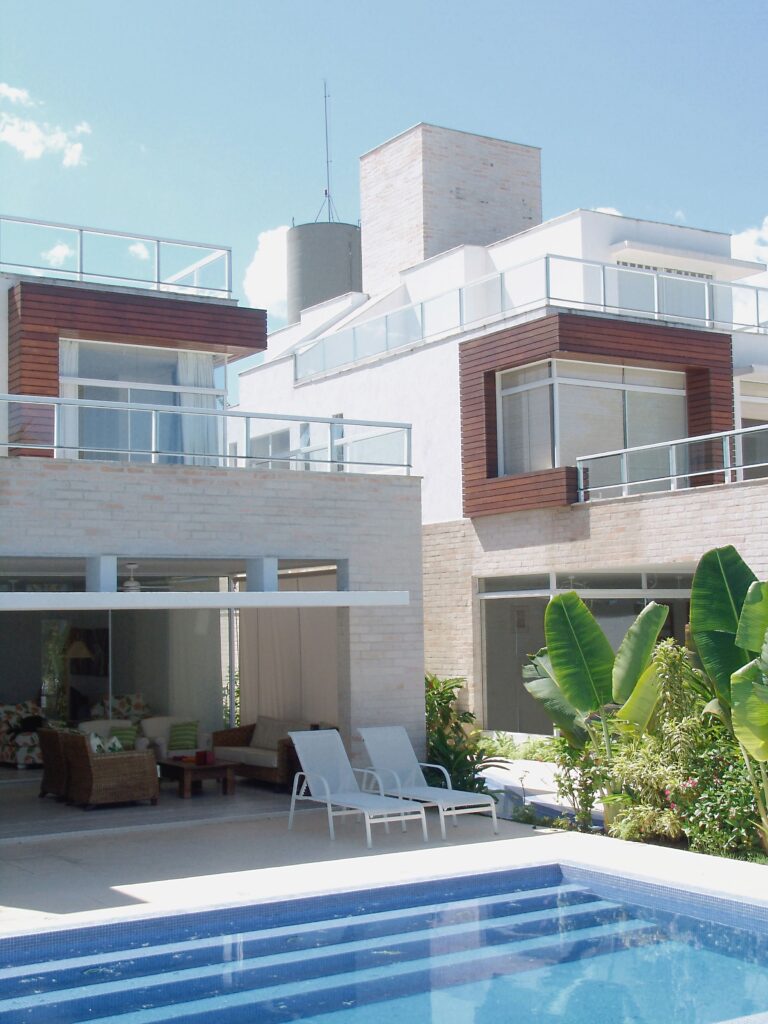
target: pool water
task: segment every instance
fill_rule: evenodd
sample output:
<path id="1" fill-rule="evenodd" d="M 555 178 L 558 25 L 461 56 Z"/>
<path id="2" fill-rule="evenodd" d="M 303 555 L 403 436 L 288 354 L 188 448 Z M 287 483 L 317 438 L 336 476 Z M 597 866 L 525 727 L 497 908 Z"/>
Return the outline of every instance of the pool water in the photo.
<path id="1" fill-rule="evenodd" d="M 551 865 L 529 869 L 150 920 L 0 941 L 0 1024 L 94 1021 L 140 1024 L 165 1021 L 269 1024 L 299 1020 L 328 1024 L 416 1024 L 502 1024 L 506 1022 L 588 1024 L 713 1024 L 768 1012 L 768 915 L 733 904 Z M 679 914 L 681 900 L 692 913 Z"/>

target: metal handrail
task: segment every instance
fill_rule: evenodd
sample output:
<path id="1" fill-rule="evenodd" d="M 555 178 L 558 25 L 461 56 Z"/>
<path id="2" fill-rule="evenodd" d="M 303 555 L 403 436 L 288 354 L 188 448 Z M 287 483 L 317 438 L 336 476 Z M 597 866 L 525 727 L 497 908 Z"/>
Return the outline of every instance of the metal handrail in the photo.
<path id="1" fill-rule="evenodd" d="M 319 468 L 326 465 L 340 471 L 353 467 L 387 468 L 411 474 L 411 424 L 400 422 L 239 411 L 188 406 L 178 406 L 32 395 L 0 394 L 0 429 L 5 429 L 5 437 L 0 436 L 0 456 L 25 451 L 51 451 L 59 458 L 78 457 L 82 454 L 151 457 L 152 463 L 165 459 L 206 459 L 206 465 L 227 467 L 276 463 Z M 100 409 L 118 413 L 147 414 L 151 417 L 151 443 L 145 447 L 123 447 L 116 445 L 87 445 L 63 437 L 61 414 L 63 409 L 84 410 Z M 316 425 L 327 428 L 327 439 L 322 443 L 300 443 L 280 452 L 254 455 L 246 451 L 228 452 L 227 439 L 232 436 L 233 424 L 242 424 L 242 440 L 246 445 L 270 434 L 251 435 L 251 423 L 263 421 L 268 424 L 300 424 L 305 427 Z M 196 450 L 162 449 L 159 444 L 159 418 L 164 415 L 206 417 L 221 423 L 222 431 L 215 450 Z M 13 425 L 2 421 L 9 419 L 9 410 L 15 406 L 40 406 L 52 409 L 54 416 L 49 438 L 14 436 Z M 355 445 L 393 437 L 402 433 L 402 456 L 399 460 L 383 461 L 379 458 L 353 458 Z M 335 431 L 347 431 L 362 427 L 365 432 L 358 436 L 334 437 Z M 316 453 L 329 452 L 326 459 L 318 458 Z"/>
<path id="2" fill-rule="evenodd" d="M 232 256 L 230 247 L 152 235 L 146 235 L 22 217 L 0 215 L 0 269 L 10 269 L 14 272 L 32 271 L 59 278 L 75 278 L 82 281 L 112 281 L 140 287 L 230 297 L 232 290 Z M 3 252 L 3 225 L 18 224 L 41 229 L 74 232 L 77 240 L 77 250 L 70 255 L 77 257 L 77 267 L 57 267 L 47 263 L 38 263 L 9 258 L 7 251 Z M 84 240 L 90 237 L 115 238 L 142 243 L 154 248 L 153 276 L 137 277 L 111 273 L 107 269 L 89 270 L 84 269 Z M 207 252 L 208 254 L 166 277 L 161 276 L 161 253 L 164 246 L 182 247 L 186 249 Z M 224 260 L 223 287 L 180 283 L 182 279 L 219 260 Z"/>
<path id="3" fill-rule="evenodd" d="M 373 355 L 381 355 L 428 339 L 464 329 L 478 323 L 517 316 L 548 304 L 608 312 L 622 310 L 633 316 L 658 318 L 709 326 L 721 325 L 761 333 L 768 333 L 768 288 L 745 284 L 644 269 L 556 254 L 544 254 L 503 270 L 466 283 L 461 287 L 442 292 L 416 303 L 406 304 L 379 316 L 350 325 L 310 340 L 294 353 L 294 378 L 298 380 L 331 370 L 354 364 L 370 356 L 355 354 L 356 330 L 382 329 L 386 346 Z M 624 306 L 608 302 L 606 278 L 609 273 L 653 279 L 653 308 Z M 598 271 L 599 294 L 595 299 L 587 297 L 584 289 L 580 295 L 558 295 L 551 270 L 561 262 Z M 701 316 L 680 313 L 664 308 L 661 285 L 663 281 L 693 283 L 701 288 L 704 299 Z M 306 374 L 299 371 L 302 357 L 319 348 L 324 354 L 326 345 L 350 332 L 353 354 L 352 360 L 328 367 L 323 359 L 323 368 Z M 714 315 L 713 288 L 726 289 L 731 293 L 738 291 L 751 297 L 749 304 L 754 307 L 749 322 L 737 323 L 733 318 L 719 319 Z M 538 264 L 542 267 L 542 282 L 541 291 L 522 302 L 508 304 L 505 292 L 507 277 Z M 455 324 L 447 330 L 441 330 L 432 335 L 425 332 L 424 311 L 430 304 L 455 297 L 458 315 Z M 466 317 L 467 296 L 472 290 L 493 282 L 499 283 L 499 309 L 470 319 Z M 396 317 L 412 312 L 419 334 L 393 347 L 390 343 L 390 324 Z M 765 317 L 761 319 L 761 302 L 765 309 Z"/>
<path id="4" fill-rule="evenodd" d="M 740 458 L 741 441 L 746 437 L 763 432 L 768 436 L 768 423 L 755 426 L 693 436 L 576 457 L 578 496 L 580 502 L 599 499 L 602 492 L 621 490 L 621 496 L 611 492 L 608 497 L 636 495 L 644 493 L 643 488 L 658 490 L 654 485 L 668 484 L 670 490 L 684 489 L 691 485 L 685 482 L 713 475 L 721 475 L 724 484 L 743 481 L 745 470 L 768 470 L 768 463 L 762 458 L 747 463 Z M 628 462 L 632 457 L 655 451 L 667 452 L 668 473 L 634 480 L 630 479 Z M 713 456 L 703 465 L 678 469 L 678 449 L 708 443 L 720 452 L 720 462 Z M 609 459 L 619 459 L 618 478 L 610 483 L 593 484 L 588 479 L 590 464 Z M 732 441 L 733 452 L 738 457 L 736 462 L 732 457 Z"/>

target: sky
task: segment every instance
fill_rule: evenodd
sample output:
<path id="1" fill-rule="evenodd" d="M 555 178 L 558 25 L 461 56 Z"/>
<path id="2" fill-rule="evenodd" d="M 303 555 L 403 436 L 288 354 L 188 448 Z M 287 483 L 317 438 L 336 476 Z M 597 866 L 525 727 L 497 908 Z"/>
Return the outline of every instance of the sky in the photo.
<path id="1" fill-rule="evenodd" d="M 269 308 L 271 327 L 280 326 L 285 296 L 285 234 L 288 225 L 316 220 L 325 185 L 323 81 L 329 91 L 332 192 L 339 220 L 357 223 L 359 215 L 358 156 L 421 120 L 541 147 L 544 219 L 581 207 L 614 209 L 627 215 L 736 233 L 735 255 L 768 261 L 768 0 L 427 0 L 84 0 L 0 0 L 0 214 L 226 245 L 233 249 L 233 293 L 245 304 Z"/>

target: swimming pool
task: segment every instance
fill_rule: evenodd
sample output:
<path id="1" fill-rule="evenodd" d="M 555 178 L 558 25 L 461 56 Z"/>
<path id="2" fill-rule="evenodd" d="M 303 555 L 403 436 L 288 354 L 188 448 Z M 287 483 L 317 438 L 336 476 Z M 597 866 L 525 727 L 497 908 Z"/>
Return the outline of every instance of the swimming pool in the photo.
<path id="1" fill-rule="evenodd" d="M 0 1023 L 94 1021 L 139 1024 L 166 1021 L 266 1024 L 298 1020 L 329 1024 L 390 1024 L 396 1014 L 400 1024 L 503 1024 L 511 1020 L 535 1024 L 635 1024 L 713 1024 L 768 1012 L 768 910 L 579 868 L 550 865 L 324 896 L 0 940 Z"/>

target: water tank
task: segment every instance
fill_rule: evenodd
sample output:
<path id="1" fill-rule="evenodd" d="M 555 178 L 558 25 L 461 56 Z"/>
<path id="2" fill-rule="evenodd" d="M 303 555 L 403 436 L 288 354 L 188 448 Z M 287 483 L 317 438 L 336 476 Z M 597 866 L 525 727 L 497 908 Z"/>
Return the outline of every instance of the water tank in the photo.
<path id="1" fill-rule="evenodd" d="M 287 233 L 287 323 L 294 323 L 299 320 L 301 310 L 333 297 L 352 291 L 361 292 L 362 284 L 360 228 L 355 225 L 333 222 L 317 222 L 292 227 Z"/>

